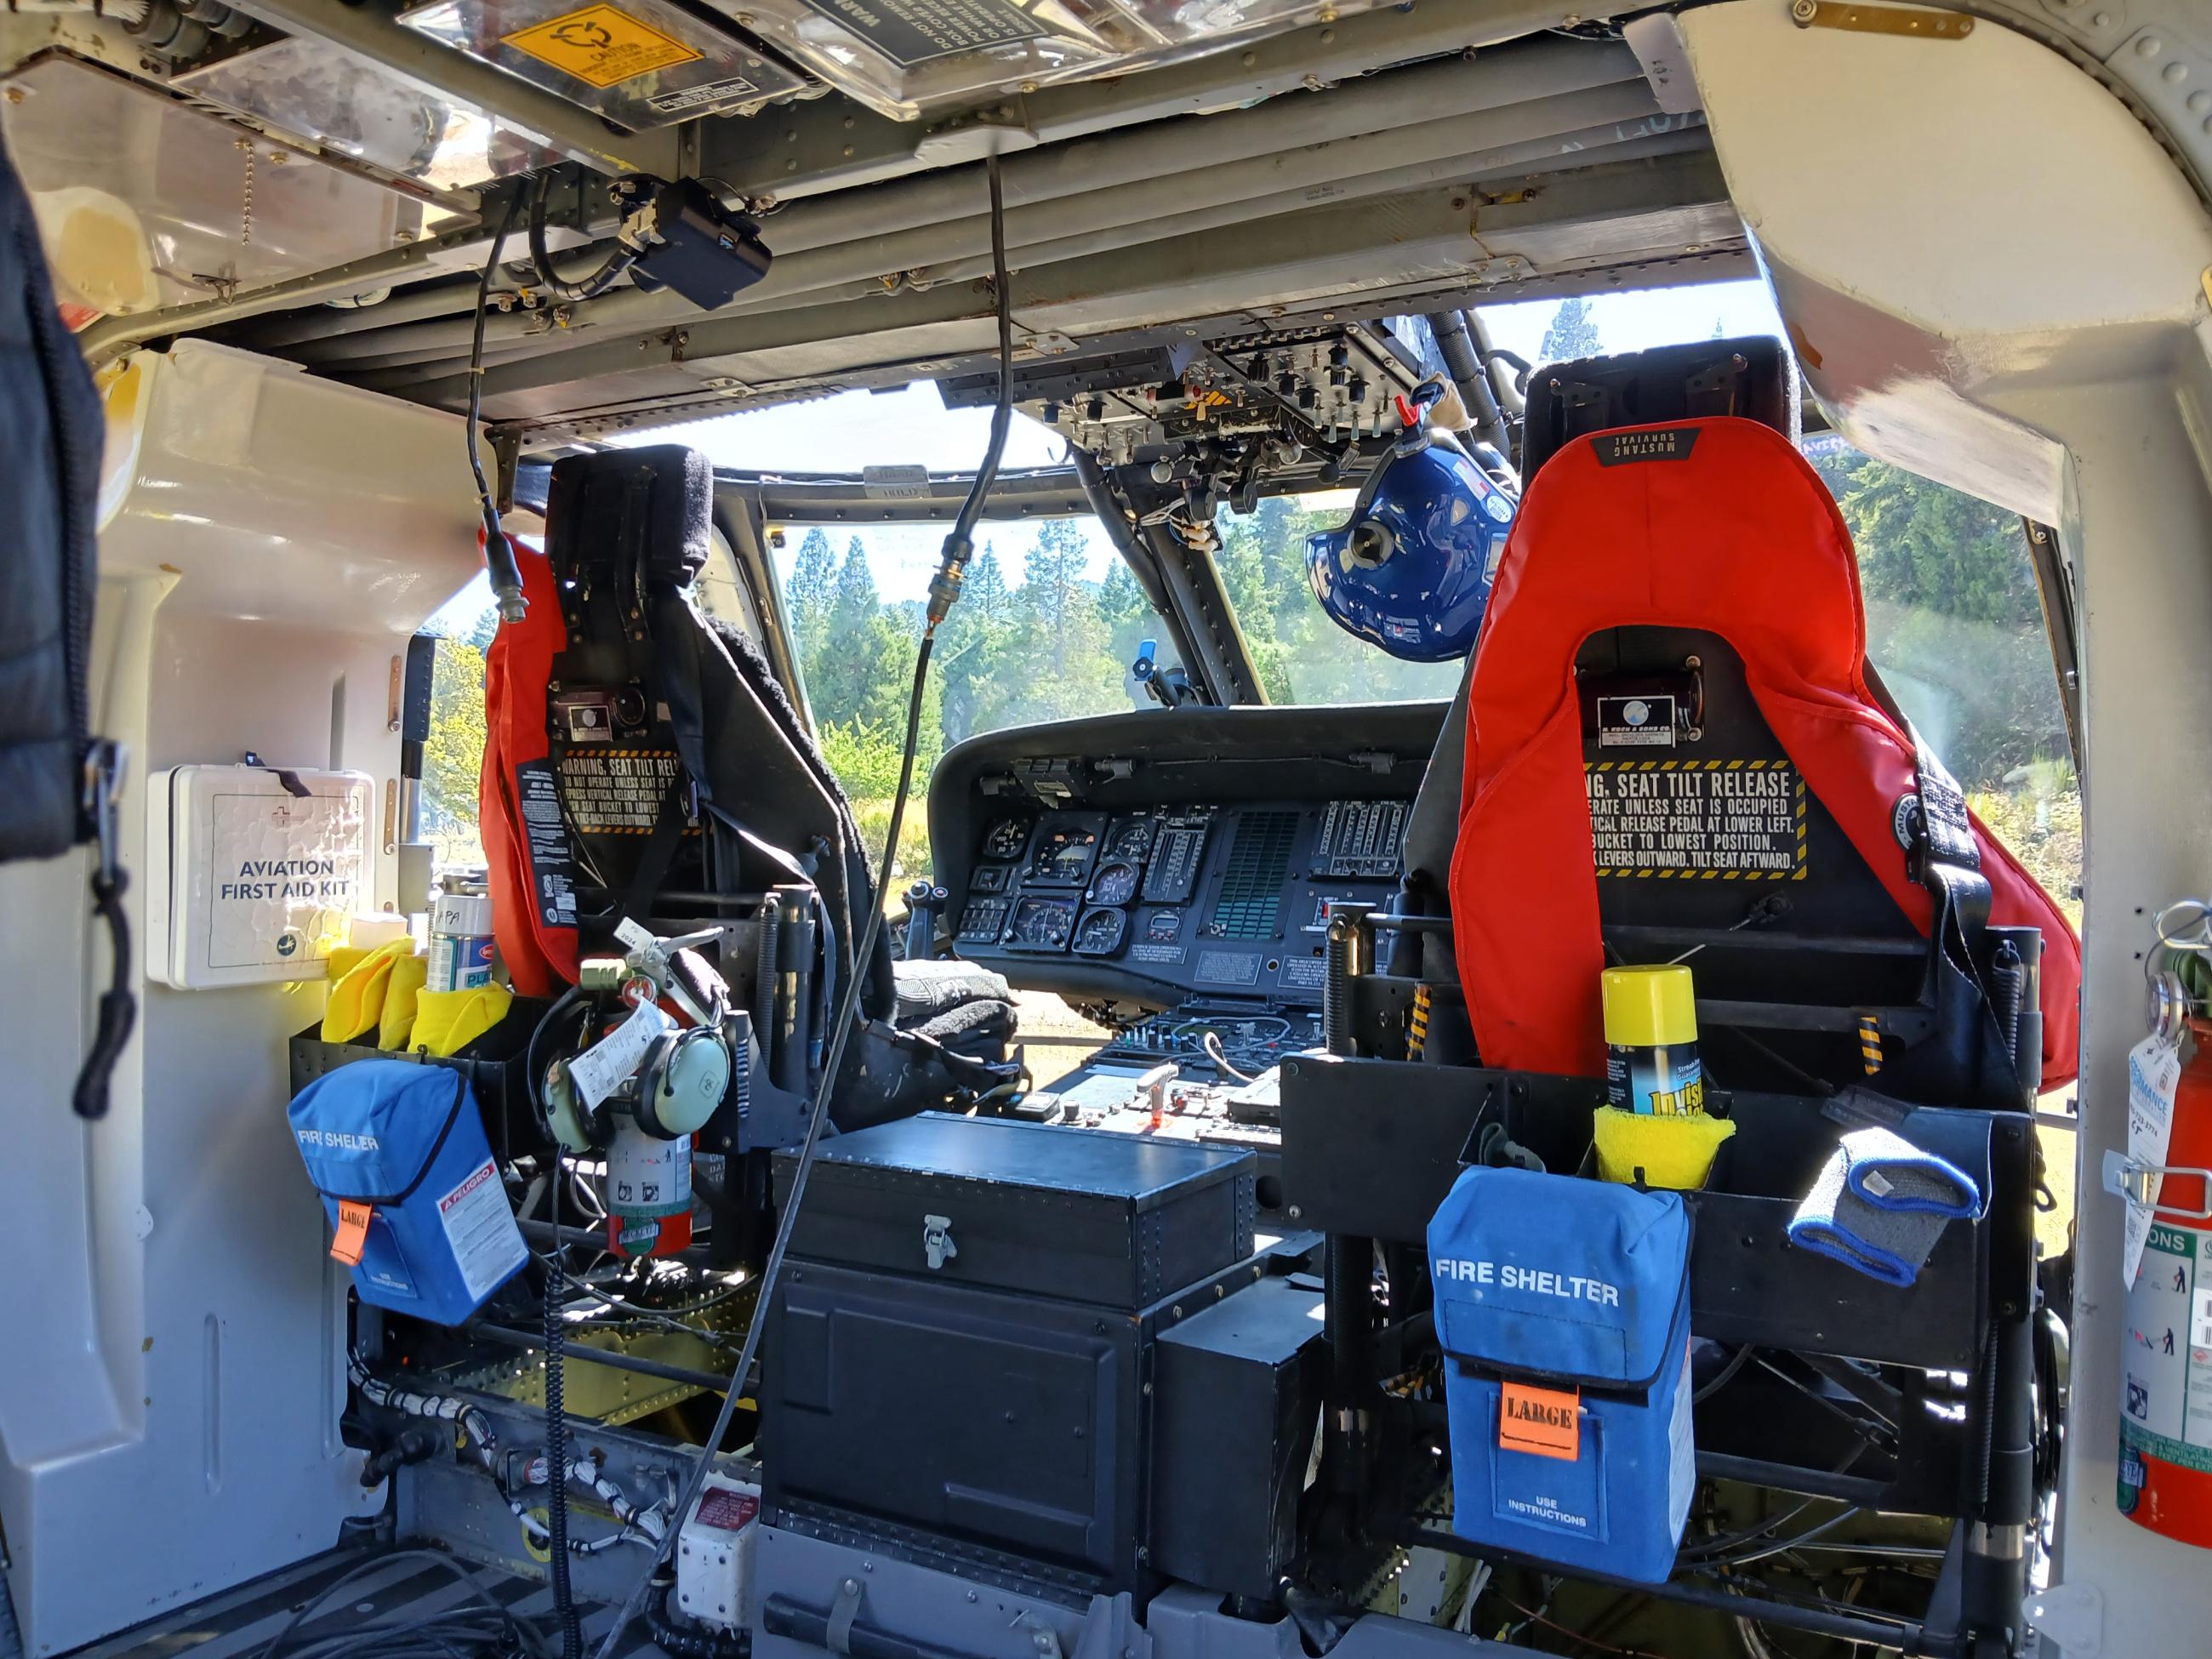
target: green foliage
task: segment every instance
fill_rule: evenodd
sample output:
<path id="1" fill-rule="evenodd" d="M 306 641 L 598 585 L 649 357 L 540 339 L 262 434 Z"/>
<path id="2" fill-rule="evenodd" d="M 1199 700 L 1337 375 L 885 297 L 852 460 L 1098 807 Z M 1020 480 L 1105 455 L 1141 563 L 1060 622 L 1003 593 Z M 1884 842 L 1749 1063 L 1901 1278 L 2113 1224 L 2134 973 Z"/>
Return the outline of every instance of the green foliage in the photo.
<path id="1" fill-rule="evenodd" d="M 1577 295 L 1563 301 L 1555 312 L 1539 345 L 1539 361 L 1544 362 L 1568 362 L 1597 355 L 1601 349 L 1599 331 L 1585 299 Z"/>
<path id="2" fill-rule="evenodd" d="M 1839 441 L 1815 440 L 1808 455 L 1834 495 L 1856 549 L 1867 609 L 1869 654 L 1913 722 L 1968 790 L 2002 789 L 2023 767 L 2070 759 L 2063 711 L 2025 536 L 2018 519 L 1995 507 L 1864 455 Z"/>
<path id="3" fill-rule="evenodd" d="M 422 804 L 425 835 L 438 846 L 440 862 L 482 862 L 478 823 L 479 780 L 487 735 L 483 650 L 468 640 L 450 638 L 439 640 L 434 659 L 429 733 L 424 749 Z"/>

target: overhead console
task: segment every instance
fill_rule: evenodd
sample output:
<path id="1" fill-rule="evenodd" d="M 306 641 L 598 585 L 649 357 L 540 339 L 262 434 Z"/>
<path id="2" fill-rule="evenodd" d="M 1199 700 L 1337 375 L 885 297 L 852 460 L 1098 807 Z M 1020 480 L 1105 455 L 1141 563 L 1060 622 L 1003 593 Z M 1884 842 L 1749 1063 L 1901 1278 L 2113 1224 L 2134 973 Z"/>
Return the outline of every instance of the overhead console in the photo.
<path id="1" fill-rule="evenodd" d="M 1164 1010 L 1221 998 L 1311 1011 L 1321 1004 L 1327 907 L 1334 902 L 1387 906 L 1398 881 L 1406 818 L 1442 722 L 1443 703 L 1316 708 L 1195 709 L 1112 716 L 989 734 L 955 748 L 938 768 L 930 802 L 932 836 L 949 898 L 945 924 L 960 956 L 994 966 L 1016 985 Z"/>

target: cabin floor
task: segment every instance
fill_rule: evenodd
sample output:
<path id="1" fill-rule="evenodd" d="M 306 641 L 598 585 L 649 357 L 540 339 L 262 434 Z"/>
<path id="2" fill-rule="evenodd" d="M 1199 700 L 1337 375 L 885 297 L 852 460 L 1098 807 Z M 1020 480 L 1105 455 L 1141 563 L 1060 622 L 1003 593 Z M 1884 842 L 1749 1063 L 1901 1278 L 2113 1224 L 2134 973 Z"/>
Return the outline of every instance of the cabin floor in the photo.
<path id="1" fill-rule="evenodd" d="M 453 1612 L 466 1599 L 454 1575 L 418 1547 L 398 1548 L 379 1545 L 338 1548 L 79 1650 L 71 1659 L 258 1659 L 281 1632 L 286 1638 L 271 1658 L 313 1650 L 319 1643 L 343 1634 L 360 1634 L 370 1623 L 399 1623 Z M 489 1599 L 531 1624 L 559 1651 L 551 1589 L 544 1583 L 444 1555 Z M 612 1659 L 663 1659 L 642 1621 L 634 1625 Z M 585 1651 L 594 1652 L 615 1614 L 611 1605 L 581 1608 Z M 382 1571 L 370 1565 L 351 1590 L 289 1630 L 288 1624 L 331 1591 L 340 1580 L 382 1558 L 392 1558 Z"/>

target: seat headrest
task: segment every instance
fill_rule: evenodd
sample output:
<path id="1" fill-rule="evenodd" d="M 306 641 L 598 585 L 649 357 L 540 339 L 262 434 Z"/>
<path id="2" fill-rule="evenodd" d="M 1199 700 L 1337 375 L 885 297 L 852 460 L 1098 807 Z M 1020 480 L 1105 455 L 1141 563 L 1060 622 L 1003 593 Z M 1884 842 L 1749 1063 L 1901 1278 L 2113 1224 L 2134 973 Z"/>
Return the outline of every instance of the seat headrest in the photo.
<path id="1" fill-rule="evenodd" d="M 1780 340 L 1771 337 L 1741 337 L 1654 348 L 1634 353 L 1587 358 L 1546 367 L 1531 379 L 1522 439 L 1522 477 L 1532 481 L 1546 461 L 1574 439 L 1605 429 L 1721 416 L 1741 416 L 1766 423 L 1796 445 L 1801 434 L 1795 362 Z"/>
<path id="2" fill-rule="evenodd" d="M 711 465 L 702 453 L 682 446 L 668 445 L 567 457 L 552 465 L 546 504 L 548 556 L 556 572 L 568 576 L 587 564 L 641 565 L 648 580 L 688 586 L 705 566 L 711 550 L 714 480 Z"/>
<path id="3" fill-rule="evenodd" d="M 1472 691 L 1484 747 L 1494 754 L 1523 741 L 1558 703 L 1581 642 L 1605 628 L 1640 625 L 1719 631 L 1741 654 L 1753 681 L 1866 707 L 1864 623 L 1856 556 L 1832 495 L 1785 436 L 1761 422 L 1719 417 L 1604 432 L 1571 441 L 1531 483 L 1497 579 L 1477 658 Z"/>

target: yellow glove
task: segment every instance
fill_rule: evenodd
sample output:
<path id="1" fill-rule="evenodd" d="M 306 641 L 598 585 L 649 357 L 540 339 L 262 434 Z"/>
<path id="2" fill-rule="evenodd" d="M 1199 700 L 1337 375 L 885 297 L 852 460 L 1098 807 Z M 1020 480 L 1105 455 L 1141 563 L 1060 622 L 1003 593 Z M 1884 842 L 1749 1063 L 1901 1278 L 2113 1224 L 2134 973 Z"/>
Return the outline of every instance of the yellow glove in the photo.
<path id="1" fill-rule="evenodd" d="M 512 993 L 498 984 L 492 983 L 454 991 L 421 990 L 416 996 L 411 1046 L 442 1057 L 452 1055 L 500 1022 L 507 1014 L 513 1001 Z"/>
<path id="2" fill-rule="evenodd" d="M 376 1030 L 382 1013 L 393 964 L 413 952 L 412 940 L 402 938 L 379 947 L 346 967 L 330 990 L 321 1030 L 324 1042 L 352 1042 Z M 333 951 L 331 965 L 334 975 L 340 965 L 337 959 L 340 952 Z"/>
<path id="3" fill-rule="evenodd" d="M 388 1050 L 406 1049 L 416 1017 L 418 996 L 426 985 L 428 963 L 427 954 L 410 954 L 395 960 L 390 973 L 379 1024 L 378 1048 Z"/>

